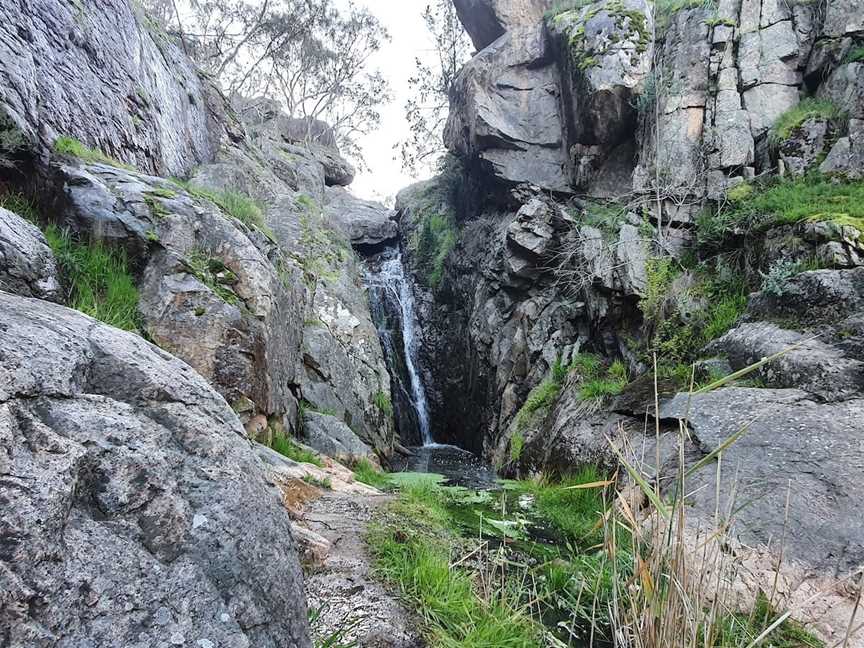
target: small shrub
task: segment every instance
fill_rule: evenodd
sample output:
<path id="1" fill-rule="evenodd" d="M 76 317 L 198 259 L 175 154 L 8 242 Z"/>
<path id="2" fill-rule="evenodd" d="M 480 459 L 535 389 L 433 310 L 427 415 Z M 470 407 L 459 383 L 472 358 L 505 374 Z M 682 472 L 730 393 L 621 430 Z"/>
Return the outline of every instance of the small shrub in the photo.
<path id="1" fill-rule="evenodd" d="M 303 476 L 303 481 L 318 488 L 326 490 L 332 490 L 332 483 L 331 478 L 327 477 L 320 479 L 308 474 Z"/>
<path id="2" fill-rule="evenodd" d="M 570 369 L 573 371 L 578 371 L 580 375 L 583 379 L 589 379 L 598 377 L 602 375 L 603 369 L 602 361 L 599 356 L 587 353 L 580 353 L 572 359 Z"/>
<path id="3" fill-rule="evenodd" d="M 191 274 L 208 287 L 221 299 L 229 304 L 238 305 L 241 301 L 231 286 L 237 282 L 237 277 L 220 259 L 210 256 L 205 250 L 195 249 L 190 252 L 185 260 L 185 264 Z"/>
<path id="4" fill-rule="evenodd" d="M 803 267 L 799 262 L 786 260 L 781 260 L 773 264 L 767 273 L 760 273 L 763 279 L 762 290 L 771 295 L 778 297 L 782 297 L 785 293 L 785 289 L 789 280 L 801 272 Z"/>
<path id="5" fill-rule="evenodd" d="M 442 278 L 445 260 L 456 244 L 456 230 L 448 215 L 437 213 L 431 213 L 425 215 L 421 223 L 417 237 L 417 255 L 420 266 L 425 272 L 426 284 L 433 288 L 438 286 Z"/>
<path id="6" fill-rule="evenodd" d="M 845 63 L 864 62 L 864 46 L 858 46 L 860 47 L 853 48 L 847 55 L 844 60 Z"/>
<path id="7" fill-rule="evenodd" d="M 112 249 L 99 242 L 81 243 L 74 241 L 69 233 L 52 225 L 45 229 L 45 237 L 57 260 L 61 274 L 68 288 L 67 303 L 72 308 L 119 329 L 133 331 L 138 330 L 140 317 L 138 311 L 139 294 L 129 269 L 125 251 Z"/>
<path id="8" fill-rule="evenodd" d="M 754 192 L 754 188 L 752 184 L 744 182 L 737 185 L 729 189 L 726 193 L 726 198 L 733 203 L 738 203 L 752 197 Z"/>
<path id="9" fill-rule="evenodd" d="M 373 401 L 376 407 L 388 417 L 392 417 L 394 412 L 393 406 L 390 395 L 382 391 L 378 391 L 375 395 Z"/>
<path id="10" fill-rule="evenodd" d="M 230 190 L 218 191 L 196 185 L 188 181 L 172 178 L 173 182 L 193 196 L 211 201 L 224 212 L 242 223 L 251 229 L 257 229 L 270 239 L 275 240 L 272 230 L 267 226 L 261 206 L 253 199 L 242 192 Z"/>
<path id="11" fill-rule="evenodd" d="M 679 276 L 679 271 L 671 257 L 656 257 L 648 260 L 646 271 L 647 275 L 647 283 L 645 295 L 640 302 L 639 306 L 646 320 L 653 322 L 659 321 L 661 317 L 664 303 L 673 282 Z"/>
<path id="12" fill-rule="evenodd" d="M 78 158 L 87 163 L 99 163 L 126 169 L 126 170 L 135 171 L 135 167 L 121 162 L 99 150 L 89 148 L 79 141 L 71 137 L 63 136 L 57 139 L 54 144 L 54 149 L 58 154 L 71 156 Z"/>

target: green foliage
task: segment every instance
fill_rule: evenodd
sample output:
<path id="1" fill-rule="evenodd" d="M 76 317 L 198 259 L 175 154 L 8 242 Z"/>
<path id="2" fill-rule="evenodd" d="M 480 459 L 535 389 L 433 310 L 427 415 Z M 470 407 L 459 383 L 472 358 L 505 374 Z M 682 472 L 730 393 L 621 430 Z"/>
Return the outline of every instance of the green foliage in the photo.
<path id="1" fill-rule="evenodd" d="M 864 62 L 864 46 L 861 46 L 854 48 L 848 53 L 844 59 L 844 62 L 847 63 Z"/>
<path id="2" fill-rule="evenodd" d="M 314 453 L 302 447 L 295 441 L 289 437 L 282 431 L 274 431 L 272 442 L 270 447 L 283 456 L 299 463 L 306 463 L 321 467 L 324 465 L 320 458 Z"/>
<path id="3" fill-rule="evenodd" d="M 420 223 L 417 241 L 417 256 L 419 264 L 425 273 L 425 277 L 427 285 L 434 288 L 440 283 L 443 275 L 444 262 L 449 254 L 456 245 L 457 235 L 456 229 L 448 215 L 437 213 L 426 213 Z"/>
<path id="4" fill-rule="evenodd" d="M 514 462 L 518 461 L 521 457 L 525 442 L 524 434 L 521 430 L 517 430 L 512 436 L 510 440 L 510 460 Z"/>
<path id="5" fill-rule="evenodd" d="M 738 203 L 746 200 L 752 197 L 754 193 L 754 186 L 746 181 L 733 187 L 726 192 L 726 198 L 733 203 Z"/>
<path id="6" fill-rule="evenodd" d="M 813 118 L 832 121 L 843 117 L 843 112 L 830 100 L 817 99 L 811 97 L 803 100 L 785 112 L 777 119 L 770 132 L 770 140 L 776 144 L 786 140 L 807 120 Z"/>
<path id="7" fill-rule="evenodd" d="M 382 391 L 378 391 L 375 395 L 373 400 L 376 407 L 388 417 L 392 417 L 394 412 L 393 406 L 390 395 Z"/>
<path id="8" fill-rule="evenodd" d="M 326 477 L 322 479 L 307 474 L 302 477 L 303 481 L 313 486 L 326 490 L 332 490 L 332 482 L 330 478 Z"/>
<path id="9" fill-rule="evenodd" d="M 665 301 L 672 284 L 680 273 L 672 257 L 651 257 L 646 264 L 647 282 L 646 293 L 639 305 L 646 320 L 653 322 L 660 320 Z"/>
<path id="10" fill-rule="evenodd" d="M 787 260 L 780 260 L 771 265 L 770 270 L 766 273 L 760 273 L 763 280 L 761 290 L 776 297 L 782 297 L 785 293 L 786 286 L 789 280 L 798 274 L 803 271 L 803 266 L 800 262 Z"/>
<path id="11" fill-rule="evenodd" d="M 481 597 L 475 589 L 473 576 L 467 567 L 451 567 L 450 548 L 460 542 L 448 521 L 447 512 L 441 501 L 442 490 L 429 483 L 406 490 L 390 510 L 391 522 L 373 526 L 367 538 L 379 573 L 387 580 L 397 585 L 423 616 L 432 646 L 446 648 L 486 648 L 493 646 L 504 648 L 534 648 L 540 644 L 540 627 L 526 614 L 517 597 L 507 590 Z"/>
<path id="12" fill-rule="evenodd" d="M 125 251 L 118 249 L 110 249 L 100 242 L 80 243 L 74 241 L 69 233 L 51 225 L 45 231 L 46 238 L 57 260 L 61 274 L 68 288 L 67 303 L 70 307 L 117 328 L 129 331 L 138 330 L 140 322 L 138 307 L 139 295 L 129 268 Z"/>
<path id="13" fill-rule="evenodd" d="M 391 482 L 388 476 L 378 471 L 372 463 L 366 458 L 360 458 L 353 466 L 353 471 L 355 475 L 355 480 L 381 490 L 386 489 L 391 486 Z"/>
<path id="14" fill-rule="evenodd" d="M 261 206 L 253 199 L 242 192 L 230 190 L 219 191 L 197 185 L 189 181 L 173 178 L 172 182 L 194 197 L 211 201 L 224 212 L 242 223 L 251 229 L 257 229 L 270 239 L 275 240 L 272 230 L 267 226 Z M 163 194 L 172 193 L 165 189 L 156 191 L 164 192 L 161 197 L 171 197 Z M 151 192 L 156 196 L 160 193 Z"/>
<path id="15" fill-rule="evenodd" d="M 0 207 L 16 214 L 33 224 L 38 226 L 40 218 L 39 212 L 34 202 L 23 193 L 11 192 L 0 193 Z"/>
<path id="16" fill-rule="evenodd" d="M 237 277 L 220 259 L 210 256 L 205 250 L 195 249 L 190 252 L 185 260 L 185 265 L 196 278 L 211 289 L 218 297 L 227 303 L 234 305 L 240 305 L 240 300 L 232 286 L 237 283 Z"/>
<path id="17" fill-rule="evenodd" d="M 755 641 L 767 627 L 773 623 L 780 615 L 773 607 L 765 594 L 760 591 L 753 609 L 750 613 L 734 613 L 722 617 L 716 627 L 718 635 L 713 642 L 707 644 L 711 646 L 746 646 Z M 769 645 L 773 648 L 824 648 L 825 644 L 806 630 L 798 623 L 788 618 L 768 636 L 764 645 Z"/>
<path id="18" fill-rule="evenodd" d="M 63 136 L 57 139 L 54 144 L 55 153 L 76 157 L 87 163 L 99 163 L 126 169 L 126 170 L 135 171 L 135 167 L 119 161 L 98 150 L 89 148 L 79 141 L 71 137 Z"/>
<path id="19" fill-rule="evenodd" d="M 561 384 L 550 378 L 543 381 L 529 393 L 528 397 L 516 416 L 516 427 L 517 431 L 523 431 L 529 426 L 534 418 L 536 413 L 541 410 L 547 410 L 554 402 L 557 398 L 561 389 Z"/>
<path id="20" fill-rule="evenodd" d="M 595 354 L 585 353 L 579 353 L 571 360 L 570 371 L 578 371 L 580 375 L 583 379 L 588 379 L 600 377 L 603 372 L 603 364 L 601 358 Z"/>
<path id="21" fill-rule="evenodd" d="M 319 207 L 314 199 L 306 194 L 301 194 L 295 198 L 295 204 L 306 212 L 311 215 L 316 215 L 321 212 Z"/>
<path id="22" fill-rule="evenodd" d="M 580 387 L 579 397 L 583 400 L 602 400 L 620 394 L 629 381 L 629 373 L 626 365 L 620 360 L 615 360 L 603 376 L 602 367 L 586 375 Z"/>

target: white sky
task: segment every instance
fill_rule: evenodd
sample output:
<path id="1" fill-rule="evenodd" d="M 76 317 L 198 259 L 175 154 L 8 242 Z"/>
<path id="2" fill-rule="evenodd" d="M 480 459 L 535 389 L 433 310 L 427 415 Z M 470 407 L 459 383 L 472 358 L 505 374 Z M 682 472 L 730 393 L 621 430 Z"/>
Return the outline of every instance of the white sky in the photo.
<path id="1" fill-rule="evenodd" d="M 358 175 L 350 189 L 356 196 L 385 202 L 394 197 L 404 187 L 422 178 L 414 178 L 404 172 L 400 161 L 394 159 L 399 153 L 393 148 L 396 143 L 406 138 L 409 133 L 408 126 L 404 116 L 404 105 L 408 95 L 408 79 L 413 74 L 415 57 L 427 58 L 432 54 L 432 45 L 421 16 L 429 0 L 355 0 L 356 4 L 368 7 L 381 21 L 391 34 L 392 41 L 384 44 L 371 66 L 378 67 L 390 83 L 394 100 L 381 108 L 382 124 L 380 129 L 360 139 L 360 143 L 370 171 Z"/>

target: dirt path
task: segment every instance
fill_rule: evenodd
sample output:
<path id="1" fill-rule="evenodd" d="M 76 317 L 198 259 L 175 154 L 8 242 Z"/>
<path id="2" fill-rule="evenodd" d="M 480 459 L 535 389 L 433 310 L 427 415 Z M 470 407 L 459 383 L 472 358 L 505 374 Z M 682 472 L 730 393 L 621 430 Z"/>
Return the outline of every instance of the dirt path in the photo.
<path id="1" fill-rule="evenodd" d="M 375 510 L 391 499 L 385 495 L 361 495 L 346 493 L 326 492 L 321 498 L 307 503 L 301 525 L 328 540 L 331 546 L 322 564 L 306 576 L 306 592 L 310 610 L 322 610 L 320 619 L 315 626 L 316 640 L 320 641 L 338 630 L 349 630 L 342 641 L 346 644 L 356 638 L 359 648 L 412 648 L 424 645 L 416 633 L 419 623 L 386 588 L 372 577 L 369 553 L 364 541 L 366 530 Z"/>

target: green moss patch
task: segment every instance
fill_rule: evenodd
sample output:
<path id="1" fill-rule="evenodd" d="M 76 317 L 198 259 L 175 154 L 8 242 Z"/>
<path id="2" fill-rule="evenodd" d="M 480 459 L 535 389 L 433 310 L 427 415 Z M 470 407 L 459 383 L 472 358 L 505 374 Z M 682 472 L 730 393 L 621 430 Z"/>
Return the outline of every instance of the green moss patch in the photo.
<path id="1" fill-rule="evenodd" d="M 843 112 L 832 101 L 813 98 L 806 98 L 799 103 L 782 114 L 775 123 L 770 132 L 771 141 L 777 143 L 785 141 L 806 121 L 813 118 L 830 121 L 838 120 L 843 117 Z"/>
<path id="2" fill-rule="evenodd" d="M 90 148 L 86 146 L 78 140 L 67 136 L 63 136 L 54 141 L 54 151 L 59 154 L 75 157 L 89 163 L 96 163 L 105 164 L 132 171 L 136 170 L 134 166 L 121 162 L 99 150 Z"/>

